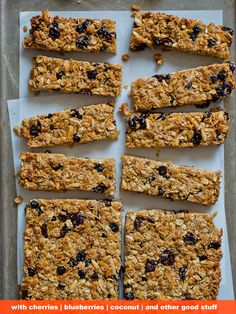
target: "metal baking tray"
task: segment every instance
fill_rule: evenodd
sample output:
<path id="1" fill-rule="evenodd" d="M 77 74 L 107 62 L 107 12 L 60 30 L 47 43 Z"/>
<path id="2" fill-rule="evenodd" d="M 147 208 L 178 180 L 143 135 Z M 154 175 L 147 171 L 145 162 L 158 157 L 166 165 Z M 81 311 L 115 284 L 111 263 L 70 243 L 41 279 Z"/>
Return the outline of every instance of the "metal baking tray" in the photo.
<path id="1" fill-rule="evenodd" d="M 0 0 L 1 18 L 1 61 L 0 65 L 1 81 L 0 131 L 0 210 L 0 291 L 0 299 L 18 299 L 17 270 L 17 208 L 14 203 L 15 193 L 15 185 L 12 154 L 9 123 L 6 100 L 11 99 L 15 99 L 19 97 L 19 11 L 40 11 L 45 8 L 52 10 L 60 10 L 64 11 L 71 10 L 129 10 L 130 6 L 135 3 L 146 10 L 223 10 L 225 24 L 235 29 L 236 5 L 235 0 L 201 0 L 197 1 L 193 0 L 135 0 L 117 0 L 112 2 L 105 0 L 83 0 L 79 1 L 75 0 L 38 0 L 34 1 L 30 0 Z M 228 231 L 235 292 L 236 292 L 236 210 L 233 208 L 236 203 L 236 130 L 236 108 L 235 104 L 236 96 L 234 95 L 225 101 L 225 106 L 231 117 L 231 131 L 225 145 L 225 190 L 226 208 Z M 234 41 L 232 48 L 232 60 L 235 60 L 235 55 L 236 41 Z"/>

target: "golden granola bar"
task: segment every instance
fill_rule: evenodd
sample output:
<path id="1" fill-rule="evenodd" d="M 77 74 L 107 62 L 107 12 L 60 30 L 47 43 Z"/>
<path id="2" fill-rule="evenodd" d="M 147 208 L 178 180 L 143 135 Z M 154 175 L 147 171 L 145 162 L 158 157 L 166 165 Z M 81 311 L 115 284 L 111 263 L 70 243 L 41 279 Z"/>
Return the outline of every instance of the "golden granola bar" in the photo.
<path id="1" fill-rule="evenodd" d="M 43 153 L 37 153 L 25 152 L 20 154 L 21 166 L 19 173 L 19 183 L 25 188 L 31 190 L 62 191 L 75 189 L 87 191 L 92 191 L 98 193 L 104 193 L 108 196 L 114 196 L 116 186 L 115 167 L 115 160 L 106 158 L 104 159 L 93 159 L 83 158 L 67 157 L 63 154 Z"/>
<path id="2" fill-rule="evenodd" d="M 235 65 L 231 62 L 220 64 L 215 64 L 186 70 L 182 70 L 171 74 L 158 74 L 148 78 L 141 78 L 131 84 L 131 95 L 134 105 L 135 111 L 142 111 L 167 107 L 172 107 L 188 105 L 199 105 L 208 104 L 211 102 L 215 102 L 230 95 L 235 87 L 235 81 L 233 73 Z"/>
<path id="3" fill-rule="evenodd" d="M 68 18 L 56 16 L 50 16 L 48 10 L 44 10 L 40 15 L 32 17 L 31 22 L 31 27 L 29 36 L 24 39 L 23 43 L 23 47 L 43 50 L 64 51 L 100 52 L 99 51 L 112 53 L 116 53 L 116 22 L 108 19 L 100 20 L 87 18 Z"/>
<path id="4" fill-rule="evenodd" d="M 110 139 L 117 139 L 119 132 L 117 128 L 114 113 L 114 102 L 108 102 L 108 103 L 84 106 L 77 109 L 67 109 L 61 112 L 50 113 L 45 115 L 41 115 L 23 120 L 20 129 L 20 135 L 24 137 L 27 141 L 27 145 L 30 147 L 42 147 L 76 143 L 81 144 L 99 140 Z"/>
<path id="5" fill-rule="evenodd" d="M 220 171 L 213 172 L 188 166 L 180 166 L 168 161 L 159 161 L 133 156 L 124 155 L 122 158 L 123 164 L 121 179 L 121 189 L 126 191 L 144 193 L 155 196 L 159 196 L 176 201 L 179 200 L 184 200 L 205 205 L 210 205 L 215 203 L 218 198 L 220 190 Z"/>
<path id="6" fill-rule="evenodd" d="M 22 299 L 44 300 L 55 299 L 118 299 L 119 278 L 119 274 L 121 263 L 120 259 L 121 251 L 121 233 L 122 205 L 120 201 L 112 200 L 92 200 L 58 199 L 49 200 L 41 199 L 37 199 L 31 201 L 26 207 L 26 224 L 24 236 L 25 241 L 24 248 L 24 272 L 25 276 L 21 284 L 20 293 Z"/>
<path id="7" fill-rule="evenodd" d="M 66 93 L 77 93 L 87 95 L 118 96 L 121 94 L 122 81 L 122 67 L 118 64 L 100 63 L 61 59 L 43 56 L 38 56 L 34 58 L 34 62 L 31 69 L 29 84 L 29 90 L 37 92 L 43 90 L 54 91 L 58 91 Z"/>
<path id="8" fill-rule="evenodd" d="M 136 51 L 145 49 L 146 47 L 157 48 L 161 48 L 167 50 L 174 50 L 196 54 L 205 55 L 226 59 L 230 58 L 230 53 L 229 49 L 232 43 L 234 31 L 228 27 L 211 23 L 208 25 L 197 20 L 184 18 L 180 18 L 176 16 L 163 13 L 148 12 L 144 13 L 137 12 L 135 16 L 133 28 L 130 45 L 131 50 Z"/>
<path id="9" fill-rule="evenodd" d="M 126 146 L 131 148 L 150 147 L 158 148 L 159 147 L 191 147 L 213 145 L 223 144 L 229 130 L 229 121 L 228 113 L 222 110 L 214 112 L 208 111 L 209 112 L 171 113 L 167 114 L 163 113 L 128 113 L 127 121 L 126 142 Z"/>
<path id="10" fill-rule="evenodd" d="M 176 213 L 158 210 L 141 210 L 136 212 L 132 211 L 128 212 L 126 217 L 125 236 L 125 268 L 124 291 L 124 298 L 129 300 L 136 299 L 159 299 L 214 300 L 217 298 L 221 277 L 220 260 L 222 256 L 221 245 L 222 229 L 217 229 L 213 221 L 214 215 L 208 215 L 197 213 L 186 213 L 182 212 Z"/>

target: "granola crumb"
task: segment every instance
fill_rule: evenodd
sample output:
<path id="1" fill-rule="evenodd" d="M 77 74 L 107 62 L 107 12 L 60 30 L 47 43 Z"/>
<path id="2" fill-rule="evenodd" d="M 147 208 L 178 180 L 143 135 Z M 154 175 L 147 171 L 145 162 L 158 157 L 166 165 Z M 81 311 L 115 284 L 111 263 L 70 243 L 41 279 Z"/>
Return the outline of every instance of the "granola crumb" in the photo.
<path id="1" fill-rule="evenodd" d="M 19 136 L 21 135 L 20 128 L 19 126 L 14 126 L 13 129 L 16 135 Z"/>
<path id="2" fill-rule="evenodd" d="M 120 106 L 119 111 L 120 113 L 124 115 L 127 115 L 128 113 L 128 104 L 126 103 L 124 103 Z"/>
<path id="3" fill-rule="evenodd" d="M 128 84 L 126 84 L 122 87 L 125 89 L 128 89 Z"/>
<path id="4" fill-rule="evenodd" d="M 141 10 L 140 6 L 134 4 L 132 5 L 131 6 L 131 11 L 140 11 Z"/>
<path id="5" fill-rule="evenodd" d="M 14 201 L 15 201 L 16 204 L 21 204 L 23 202 L 23 198 L 21 196 L 17 196 Z"/>
<path id="6" fill-rule="evenodd" d="M 164 62 L 164 58 L 162 54 L 158 53 L 157 52 L 154 56 L 154 59 L 157 65 L 162 65 Z"/>
<path id="7" fill-rule="evenodd" d="M 23 27 L 23 31 L 26 32 L 28 31 L 28 29 L 27 25 L 24 25 Z"/>
<path id="8" fill-rule="evenodd" d="M 127 54 L 123 54 L 122 57 L 122 61 L 126 62 L 127 61 L 129 60 L 129 55 Z"/>

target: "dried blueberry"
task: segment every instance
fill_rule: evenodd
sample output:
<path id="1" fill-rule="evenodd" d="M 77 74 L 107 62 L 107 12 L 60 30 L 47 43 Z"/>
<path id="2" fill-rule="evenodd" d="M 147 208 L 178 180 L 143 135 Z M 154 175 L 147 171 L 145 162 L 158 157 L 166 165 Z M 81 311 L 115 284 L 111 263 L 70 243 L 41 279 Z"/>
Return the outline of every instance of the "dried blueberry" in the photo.
<path id="1" fill-rule="evenodd" d="M 56 74 L 57 80 L 62 79 L 62 78 L 65 74 L 65 72 L 61 72 L 63 71 L 59 72 Z"/>
<path id="2" fill-rule="evenodd" d="M 104 199 L 103 202 L 104 202 L 106 207 L 110 207 L 112 204 L 112 200 L 108 199 Z"/>
<path id="3" fill-rule="evenodd" d="M 104 46 L 101 46 L 99 50 L 102 52 L 106 51 L 107 50 L 107 46 L 106 45 L 102 45 Z"/>
<path id="4" fill-rule="evenodd" d="M 220 138 L 222 134 L 220 131 L 216 130 L 216 138 L 220 140 Z"/>
<path id="5" fill-rule="evenodd" d="M 217 75 L 211 75 L 210 78 L 213 84 L 214 83 L 217 81 L 218 77 Z"/>
<path id="6" fill-rule="evenodd" d="M 93 281 L 94 280 L 98 280 L 99 277 L 97 272 L 95 270 L 92 276 Z"/>
<path id="7" fill-rule="evenodd" d="M 212 96 L 212 100 L 213 102 L 217 102 L 219 100 L 219 96 L 216 95 L 218 94 L 213 94 Z"/>
<path id="8" fill-rule="evenodd" d="M 232 91 L 232 87 L 230 83 L 228 81 L 224 81 L 222 85 L 221 83 L 216 89 L 217 94 L 222 97 L 224 97 L 230 95 Z"/>
<path id="9" fill-rule="evenodd" d="M 193 31 L 194 33 L 198 33 L 202 31 L 200 30 L 202 30 L 200 26 L 197 25 L 193 27 Z"/>
<path id="10" fill-rule="evenodd" d="M 188 232 L 184 235 L 183 239 L 186 244 L 188 244 L 192 245 L 197 243 L 198 241 L 198 239 L 196 235 L 190 232 Z"/>
<path id="11" fill-rule="evenodd" d="M 59 164 L 57 165 L 53 165 L 51 166 L 53 170 L 57 171 L 61 169 L 63 169 L 63 165 Z"/>
<path id="12" fill-rule="evenodd" d="M 76 31 L 79 33 L 85 32 L 88 26 L 88 25 L 92 23 L 90 20 L 85 20 L 85 21 L 81 23 L 81 24 L 76 27 Z"/>
<path id="13" fill-rule="evenodd" d="M 21 299 L 24 300 L 28 298 L 28 290 L 22 290 L 21 293 Z"/>
<path id="14" fill-rule="evenodd" d="M 141 277 L 141 281 L 147 281 L 147 278 L 143 276 Z"/>
<path id="15" fill-rule="evenodd" d="M 85 218 L 81 212 L 77 212 L 77 213 L 72 214 L 70 218 L 72 223 L 74 227 L 77 226 L 82 225 L 84 222 Z"/>
<path id="16" fill-rule="evenodd" d="M 81 136 L 76 134 L 74 134 L 73 137 L 73 141 L 76 142 L 80 142 L 81 138 Z"/>
<path id="17" fill-rule="evenodd" d="M 198 256 L 199 260 L 202 261 L 207 260 L 207 256 L 203 255 L 202 256 Z"/>
<path id="18" fill-rule="evenodd" d="M 158 188 L 158 195 L 163 196 L 165 192 L 162 188 Z"/>
<path id="19" fill-rule="evenodd" d="M 48 238 L 47 225 L 44 223 L 41 227 L 41 231 L 42 235 L 46 238 Z"/>
<path id="20" fill-rule="evenodd" d="M 160 257 L 160 261 L 163 265 L 170 266 L 174 264 L 175 258 L 174 253 L 172 249 L 166 249 L 161 253 Z"/>
<path id="21" fill-rule="evenodd" d="M 53 216 L 51 219 L 51 221 L 56 221 L 57 218 L 55 217 L 57 216 Z"/>
<path id="22" fill-rule="evenodd" d="M 134 300 L 134 296 L 133 292 L 129 291 L 130 292 L 125 292 L 124 295 L 125 300 Z"/>
<path id="23" fill-rule="evenodd" d="M 189 32 L 189 36 L 192 41 L 196 41 L 198 34 L 198 33 L 193 32 Z"/>
<path id="24" fill-rule="evenodd" d="M 53 117 L 53 114 L 50 113 L 45 117 L 49 119 Z"/>
<path id="25" fill-rule="evenodd" d="M 136 217 L 134 221 L 134 228 L 137 230 L 139 230 L 141 226 L 143 220 L 144 219 L 140 217 Z"/>
<path id="26" fill-rule="evenodd" d="M 225 26 L 224 25 L 221 29 L 226 32 L 227 32 L 231 35 L 233 36 L 234 32 L 235 31 L 231 28 Z"/>
<path id="27" fill-rule="evenodd" d="M 106 238 L 107 236 L 107 234 L 103 232 L 102 234 L 102 238 Z"/>
<path id="28" fill-rule="evenodd" d="M 58 28 L 58 22 L 56 21 L 55 20 L 52 24 L 53 27 Z"/>
<path id="29" fill-rule="evenodd" d="M 221 70 L 218 75 L 218 79 L 223 81 L 223 79 L 224 81 L 227 76 L 227 74 L 225 70 Z"/>
<path id="30" fill-rule="evenodd" d="M 71 112 L 71 116 L 79 119 L 82 119 L 82 116 L 77 109 L 72 109 Z"/>
<path id="31" fill-rule="evenodd" d="M 79 261 L 85 261 L 86 259 L 86 253 L 82 251 L 78 253 L 76 257 L 77 261 L 81 262 Z"/>
<path id="32" fill-rule="evenodd" d="M 155 269 L 157 265 L 157 261 L 155 260 L 147 260 L 145 266 L 145 272 L 153 272 Z"/>
<path id="33" fill-rule="evenodd" d="M 190 81 L 186 84 L 185 88 L 190 89 L 192 86 L 192 81 Z"/>
<path id="34" fill-rule="evenodd" d="M 36 209 L 39 207 L 39 204 L 36 200 L 32 200 L 30 204 L 31 208 Z"/>
<path id="35" fill-rule="evenodd" d="M 95 80 L 98 73 L 96 70 L 90 70 L 92 71 L 87 71 L 87 73 L 88 79 Z"/>
<path id="36" fill-rule="evenodd" d="M 160 74 L 156 74 L 156 75 L 151 76 L 157 78 L 159 82 L 163 82 L 161 81 L 163 80 L 167 81 L 171 79 L 171 75 L 169 74 L 164 75 Z"/>
<path id="37" fill-rule="evenodd" d="M 184 280 L 186 275 L 187 269 L 187 267 L 185 266 L 183 266 L 179 268 L 179 276 L 181 280 Z"/>
<path id="38" fill-rule="evenodd" d="M 89 44 L 90 42 L 90 38 L 88 36 L 84 35 L 83 35 L 79 37 L 76 42 L 76 46 L 81 49 L 85 49 Z"/>
<path id="39" fill-rule="evenodd" d="M 49 33 L 49 37 L 50 35 L 51 39 L 55 40 L 60 37 L 60 29 L 59 31 L 58 27 L 59 26 L 50 28 Z"/>
<path id="40" fill-rule="evenodd" d="M 65 284 L 61 283 L 59 283 L 57 287 L 59 289 L 64 289 L 65 288 Z"/>
<path id="41" fill-rule="evenodd" d="M 208 39 L 208 47 L 212 47 L 216 45 L 217 41 L 213 39 Z"/>
<path id="42" fill-rule="evenodd" d="M 87 260 L 85 260 L 85 267 L 89 267 L 87 266 L 91 265 L 91 261 Z"/>
<path id="43" fill-rule="evenodd" d="M 74 267 L 78 265 L 78 261 L 76 259 L 70 258 L 70 259 L 67 264 L 71 267 Z"/>
<path id="44" fill-rule="evenodd" d="M 234 72 L 235 68 L 235 64 L 231 61 L 227 61 L 227 62 L 229 65 L 231 71 Z"/>
<path id="45" fill-rule="evenodd" d="M 79 269 L 78 274 L 80 278 L 80 279 L 84 279 L 86 276 L 86 271 L 84 270 L 80 270 Z"/>
<path id="46" fill-rule="evenodd" d="M 165 178 L 168 178 L 167 173 L 167 167 L 165 166 L 159 166 L 158 169 L 157 169 L 160 175 Z"/>
<path id="47" fill-rule="evenodd" d="M 63 266 L 58 266 L 57 269 L 57 274 L 61 276 L 62 275 L 66 272 L 66 268 Z"/>
<path id="48" fill-rule="evenodd" d="M 160 46 L 161 44 L 161 40 L 157 38 L 153 40 L 153 45 L 156 46 Z"/>
<path id="49" fill-rule="evenodd" d="M 36 270 L 33 268 L 28 268 L 28 276 L 32 277 L 33 276 L 36 274 Z"/>
<path id="50" fill-rule="evenodd" d="M 64 225 L 60 231 L 60 238 L 66 237 L 65 236 L 69 231 L 68 227 L 65 225 Z"/>
<path id="51" fill-rule="evenodd" d="M 30 128 L 30 135 L 34 136 L 34 137 L 39 135 L 40 132 L 41 134 L 41 127 L 38 125 L 32 125 Z"/>
<path id="52" fill-rule="evenodd" d="M 104 193 L 107 187 L 102 183 L 99 184 L 99 185 L 92 189 L 93 192 L 100 193 Z"/>
<path id="53" fill-rule="evenodd" d="M 151 175 L 148 180 L 148 182 L 151 182 L 156 180 L 156 176 L 155 175 Z"/>
<path id="54" fill-rule="evenodd" d="M 163 38 L 161 41 L 161 45 L 166 46 L 171 46 L 173 42 L 170 38 Z"/>
<path id="55" fill-rule="evenodd" d="M 210 242 L 207 246 L 207 249 L 211 249 L 212 248 L 217 250 L 218 249 L 222 246 L 221 245 L 218 241 L 214 241 Z"/>
<path id="56" fill-rule="evenodd" d="M 90 96 L 92 95 L 91 91 L 88 89 L 81 89 L 79 93 L 83 95 Z"/>
<path id="57" fill-rule="evenodd" d="M 128 124 L 131 130 L 134 131 L 138 129 L 139 125 L 139 120 L 137 116 L 131 116 L 128 120 Z"/>
<path id="58" fill-rule="evenodd" d="M 67 219 L 68 218 L 66 214 L 65 215 L 63 214 L 59 214 L 58 217 L 60 221 L 65 222 Z"/>
<path id="59" fill-rule="evenodd" d="M 143 130 L 146 129 L 146 116 L 145 118 L 142 114 L 141 117 L 139 119 L 139 128 Z"/>
<path id="60" fill-rule="evenodd" d="M 100 35 L 108 40 L 111 40 L 112 38 L 112 36 L 109 32 L 107 28 L 103 27 L 101 27 L 97 32 L 98 35 Z"/>
<path id="61" fill-rule="evenodd" d="M 160 118 L 163 122 L 166 118 L 166 115 L 168 114 L 162 113 L 161 112 L 157 118 L 159 120 Z"/>
<path id="62" fill-rule="evenodd" d="M 131 48 L 129 48 L 133 51 L 142 51 L 143 50 L 148 46 L 144 43 L 140 43 L 142 44 L 139 44 Z"/>
<path id="63" fill-rule="evenodd" d="M 206 119 L 210 118 L 210 117 L 212 114 L 212 112 L 208 111 L 206 111 L 204 116 L 202 117 L 201 122 L 202 122 Z"/>
<path id="64" fill-rule="evenodd" d="M 102 172 L 104 170 L 104 166 L 99 164 L 95 165 L 95 170 L 98 172 Z"/>
<path id="65" fill-rule="evenodd" d="M 194 133 L 193 138 L 192 136 L 192 141 L 194 145 L 199 145 L 201 142 L 202 138 L 201 131 L 199 131 L 195 130 Z"/>
<path id="66" fill-rule="evenodd" d="M 114 233 L 119 231 L 119 226 L 115 223 L 110 223 L 109 226 Z"/>

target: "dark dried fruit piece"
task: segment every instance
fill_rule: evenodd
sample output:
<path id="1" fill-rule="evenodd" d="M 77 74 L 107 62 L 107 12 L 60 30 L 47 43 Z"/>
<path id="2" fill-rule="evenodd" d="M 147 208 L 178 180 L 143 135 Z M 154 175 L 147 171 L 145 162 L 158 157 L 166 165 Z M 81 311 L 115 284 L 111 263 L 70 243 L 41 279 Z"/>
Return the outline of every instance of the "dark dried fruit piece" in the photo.
<path id="1" fill-rule="evenodd" d="M 78 253 L 76 257 L 77 261 L 81 262 L 79 261 L 85 261 L 86 259 L 86 253 L 82 251 Z"/>
<path id="2" fill-rule="evenodd" d="M 160 257 L 160 261 L 163 265 L 170 266 L 174 264 L 175 258 L 174 253 L 172 249 L 166 249 L 161 253 Z"/>
<path id="3" fill-rule="evenodd" d="M 74 227 L 77 226 L 82 225 L 84 223 L 85 217 L 81 212 L 77 212 L 77 213 L 72 214 L 70 217 L 72 223 Z"/>
<path id="4" fill-rule="evenodd" d="M 32 277 L 33 276 L 36 274 L 36 270 L 33 268 L 28 268 L 28 276 Z"/>
<path id="5" fill-rule="evenodd" d="M 53 216 L 51 219 L 51 221 L 56 221 L 57 218 L 55 217 L 57 216 Z"/>
<path id="6" fill-rule="evenodd" d="M 80 270 L 79 269 L 78 274 L 80 278 L 80 279 L 84 279 L 86 276 L 86 271 L 84 270 Z"/>
<path id="7" fill-rule="evenodd" d="M 21 299 L 24 300 L 28 298 L 28 290 L 22 290 L 21 293 Z"/>
<path id="8" fill-rule="evenodd" d="M 210 242 L 207 246 L 207 249 L 211 249 L 212 248 L 216 250 L 220 248 L 221 246 L 220 242 L 216 241 L 214 241 Z"/>
<path id="9" fill-rule="evenodd" d="M 200 30 L 202 30 L 200 26 L 197 25 L 193 27 L 193 31 L 194 33 L 198 33 L 202 31 Z"/>
<path id="10" fill-rule="evenodd" d="M 59 214 L 58 217 L 60 221 L 65 222 L 68 218 L 66 214 Z"/>
<path id="11" fill-rule="evenodd" d="M 231 61 L 227 61 L 227 62 L 229 65 L 231 71 L 234 72 L 235 68 L 235 64 Z"/>
<path id="12" fill-rule="evenodd" d="M 82 91 L 81 89 L 79 93 L 83 95 L 90 96 L 92 95 L 91 91 L 88 89 L 82 89 Z"/>
<path id="13" fill-rule="evenodd" d="M 87 73 L 88 79 L 95 80 L 97 75 L 98 75 L 98 72 L 95 70 L 90 70 L 92 71 L 87 71 Z"/>
<path id="14" fill-rule="evenodd" d="M 63 165 L 59 164 L 57 165 L 53 165 L 51 166 L 53 170 L 57 171 L 61 169 L 63 169 Z"/>
<path id="15" fill-rule="evenodd" d="M 112 204 L 112 200 L 108 199 L 104 199 L 103 201 L 105 204 L 105 206 L 110 207 Z"/>
<path id="16" fill-rule="evenodd" d="M 65 284 L 61 283 L 59 283 L 57 287 L 59 290 L 62 289 L 66 288 L 65 287 Z"/>
<path id="17" fill-rule="evenodd" d="M 146 117 L 142 116 L 139 118 L 139 128 L 143 130 L 146 129 Z"/>
<path id="18" fill-rule="evenodd" d="M 160 46 L 161 44 L 161 40 L 157 38 L 153 40 L 153 45 L 156 46 Z"/>
<path id="19" fill-rule="evenodd" d="M 85 20 L 85 21 L 81 23 L 81 24 L 76 27 L 76 31 L 79 33 L 81 33 L 85 32 L 89 24 L 93 23 L 92 22 L 91 20 Z"/>
<path id="20" fill-rule="evenodd" d="M 66 237 L 64 236 L 70 231 L 66 225 L 64 225 L 60 231 L 60 238 Z"/>
<path id="21" fill-rule="evenodd" d="M 188 244 L 192 245 L 197 243 L 198 241 L 198 239 L 196 235 L 191 232 L 187 232 L 184 236 L 183 239 L 186 244 Z"/>
<path id="22" fill-rule="evenodd" d="M 134 131 L 138 129 L 139 125 L 139 120 L 137 116 L 131 116 L 128 120 L 128 124 L 131 130 Z"/>
<path id="23" fill-rule="evenodd" d="M 157 261 L 155 260 L 147 260 L 145 266 L 145 272 L 153 272 L 155 269 L 157 265 Z"/>
<path id="24" fill-rule="evenodd" d="M 162 188 L 158 188 L 158 195 L 163 196 L 165 192 Z"/>
<path id="25" fill-rule="evenodd" d="M 74 267 L 78 265 L 78 263 L 77 259 L 71 258 L 70 259 L 67 264 L 71 267 Z"/>
<path id="26" fill-rule="evenodd" d="M 58 80 L 61 79 L 62 79 L 62 78 L 65 74 L 65 72 L 61 72 L 63 71 L 59 72 L 56 74 L 56 76 Z"/>
<path id="27" fill-rule="evenodd" d="M 87 260 L 85 260 L 85 267 L 89 267 L 87 266 L 91 265 L 91 261 Z"/>
<path id="28" fill-rule="evenodd" d="M 211 75 L 210 78 L 213 84 L 214 83 L 217 81 L 218 77 L 217 75 Z"/>
<path id="29" fill-rule="evenodd" d="M 207 260 L 207 256 L 203 255 L 202 256 L 198 256 L 200 262 L 201 261 Z"/>
<path id="30" fill-rule="evenodd" d="M 201 142 L 202 138 L 201 131 L 196 131 L 195 129 L 194 134 L 192 140 L 192 141 L 194 145 L 199 145 Z"/>
<path id="31" fill-rule="evenodd" d="M 213 39 L 208 39 L 208 47 L 212 47 L 216 45 L 217 41 Z"/>
<path id="32" fill-rule="evenodd" d="M 93 188 L 92 191 L 98 193 L 104 193 L 107 188 L 103 183 L 100 183 L 97 187 Z"/>
<path id="33" fill-rule="evenodd" d="M 158 169 L 157 169 L 160 175 L 165 178 L 168 178 L 167 173 L 168 170 L 166 166 L 159 166 Z"/>
<path id="34" fill-rule="evenodd" d="M 104 166 L 99 164 L 95 165 L 95 170 L 98 172 L 102 172 L 104 170 Z"/>
<path id="35" fill-rule="evenodd" d="M 73 135 L 73 141 L 76 142 L 80 142 L 81 138 L 81 136 L 77 134 Z"/>
<path id="36" fill-rule="evenodd" d="M 51 39 L 55 41 L 56 39 L 60 37 L 60 30 L 58 28 L 58 23 L 56 27 L 56 23 L 55 25 L 54 23 L 55 27 L 53 26 L 54 27 L 50 28 L 49 32 L 49 37 L 50 35 Z"/>
<path id="37" fill-rule="evenodd" d="M 97 32 L 98 35 L 100 35 L 108 40 L 111 40 L 112 38 L 112 36 L 109 32 L 107 28 L 103 27 L 101 27 Z"/>
<path id="38" fill-rule="evenodd" d="M 44 237 L 44 238 L 48 238 L 47 225 L 44 223 L 41 227 L 41 232 Z"/>
<path id="39" fill-rule="evenodd" d="M 192 81 L 190 81 L 186 84 L 185 88 L 190 89 L 192 86 Z"/>
<path id="40" fill-rule="evenodd" d="M 234 30 L 231 28 L 225 26 L 224 25 L 221 29 L 226 32 L 227 32 L 231 35 L 233 36 L 234 34 Z"/>
<path id="41" fill-rule="evenodd" d="M 140 43 L 142 44 L 139 44 L 135 46 L 133 48 L 129 48 L 133 51 L 142 51 L 143 50 L 148 46 L 144 43 Z"/>
<path id="42" fill-rule="evenodd" d="M 171 75 L 169 74 L 164 75 L 162 74 L 158 74 L 151 76 L 157 78 L 159 82 L 163 82 L 161 81 L 163 80 L 167 81 L 171 79 Z"/>
<path id="43" fill-rule="evenodd" d="M 66 268 L 63 266 L 58 266 L 57 269 L 57 274 L 61 276 L 62 275 L 66 272 Z"/>
<path id="44" fill-rule="evenodd" d="M 173 41 L 169 38 L 164 38 L 162 39 L 161 40 L 161 45 L 166 46 L 172 46 Z"/>
<path id="45" fill-rule="evenodd" d="M 41 134 L 41 126 L 39 125 L 32 125 L 30 128 L 30 135 L 31 135 L 35 137 L 39 135 L 40 132 Z"/>
<path id="46" fill-rule="evenodd" d="M 189 32 L 189 36 L 192 41 L 196 41 L 198 34 L 198 33 L 193 32 Z"/>
<path id="47" fill-rule="evenodd" d="M 119 226 L 115 223 L 110 223 L 109 226 L 113 232 L 118 232 L 119 230 Z"/>
<path id="48" fill-rule="evenodd" d="M 183 266 L 179 268 L 179 276 L 181 280 L 184 280 L 186 275 L 187 269 L 187 267 L 185 266 Z"/>
<path id="49" fill-rule="evenodd" d="M 97 272 L 95 270 L 92 276 L 93 281 L 94 280 L 98 280 L 99 277 Z"/>
<path id="50" fill-rule="evenodd" d="M 226 81 L 224 81 L 222 85 L 221 83 L 216 89 L 216 93 L 217 91 L 218 96 L 225 97 L 231 94 L 232 90 L 232 86 L 231 86 L 230 82 Z"/>
<path id="51" fill-rule="evenodd" d="M 71 112 L 71 116 L 79 119 L 82 119 L 82 116 L 77 109 L 72 109 Z"/>
<path id="52" fill-rule="evenodd" d="M 227 76 L 227 74 L 225 70 L 221 70 L 218 75 L 218 79 L 223 81 Z"/>
<path id="53" fill-rule="evenodd" d="M 36 209 L 39 207 L 39 203 L 35 200 L 32 200 L 30 203 L 31 208 Z"/>
<path id="54" fill-rule="evenodd" d="M 90 38 L 88 36 L 84 35 L 82 36 L 80 36 L 77 40 L 76 42 L 76 46 L 81 49 L 85 49 L 89 44 L 90 42 Z"/>
<path id="55" fill-rule="evenodd" d="M 136 217 L 134 221 L 134 228 L 137 230 L 139 230 L 141 226 L 143 219 L 142 217 Z"/>
<path id="56" fill-rule="evenodd" d="M 125 300 L 134 300 L 134 296 L 133 292 L 129 291 L 130 292 L 125 292 L 124 295 Z"/>

